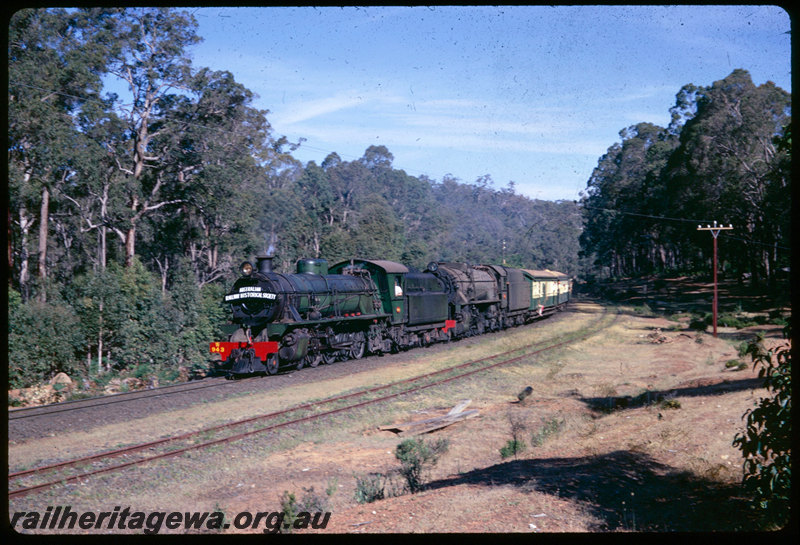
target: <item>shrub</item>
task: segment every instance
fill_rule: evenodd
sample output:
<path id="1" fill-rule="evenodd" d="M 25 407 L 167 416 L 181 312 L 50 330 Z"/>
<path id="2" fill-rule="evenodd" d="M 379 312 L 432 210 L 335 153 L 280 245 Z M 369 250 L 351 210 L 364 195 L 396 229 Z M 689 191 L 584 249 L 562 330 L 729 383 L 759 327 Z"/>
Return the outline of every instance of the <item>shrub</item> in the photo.
<path id="1" fill-rule="evenodd" d="M 144 267 L 137 258 L 129 268 L 111 262 L 107 269 L 100 273 L 91 273 L 78 277 L 68 289 L 72 306 L 80 319 L 84 339 L 95 351 L 101 336 L 104 352 L 110 355 L 111 361 L 106 360 L 106 369 L 97 371 L 110 371 L 112 366 L 120 370 L 132 369 L 143 364 L 149 365 L 154 373 L 161 367 L 174 364 L 178 350 L 176 344 L 179 331 L 183 325 L 177 312 L 165 302 L 158 279 Z"/>
<path id="2" fill-rule="evenodd" d="M 681 402 L 677 399 L 672 398 L 670 399 L 665 399 L 660 402 L 660 407 L 663 409 L 681 409 Z"/>
<path id="3" fill-rule="evenodd" d="M 718 316 L 718 325 L 725 327 L 733 327 L 737 329 L 758 325 L 758 320 L 746 317 L 739 314 L 729 313 L 723 313 Z"/>
<path id="4" fill-rule="evenodd" d="M 525 431 L 527 426 L 524 417 L 515 413 L 509 412 L 507 416 L 509 423 L 511 439 L 500 450 L 501 457 L 504 459 L 512 456 L 516 457 L 517 454 L 523 452 L 526 448 L 525 441 L 520 437 Z M 524 391 L 528 391 L 529 387 Z"/>
<path id="5" fill-rule="evenodd" d="M 79 320 L 71 308 L 60 303 L 45 303 L 33 300 L 23 303 L 16 292 L 9 291 L 8 332 L 8 369 L 9 387 L 14 388 L 26 387 L 47 380 L 59 372 L 64 372 L 72 376 L 80 367 L 78 355 L 82 343 Z"/>
<path id="6" fill-rule="evenodd" d="M 291 533 L 292 528 L 295 521 L 300 510 L 298 507 L 295 494 L 285 491 L 284 491 L 280 499 L 281 510 L 283 514 L 283 527 L 279 529 L 280 532 Z"/>
<path id="7" fill-rule="evenodd" d="M 395 456 L 401 463 L 400 474 L 405 478 L 408 490 L 412 493 L 422 490 L 424 486 L 424 474 L 437 464 L 439 459 L 449 449 L 449 442 L 445 439 L 440 439 L 431 443 L 427 443 L 421 439 L 407 439 L 396 447 Z"/>
<path id="8" fill-rule="evenodd" d="M 694 315 L 691 320 L 689 326 L 692 329 L 700 331 L 705 331 L 710 323 L 712 319 L 710 314 L 701 316 Z"/>
<path id="9" fill-rule="evenodd" d="M 302 487 L 305 495 L 298 501 L 294 493 L 284 491 L 280 499 L 281 509 L 283 514 L 282 523 L 276 530 L 281 533 L 291 533 L 297 529 L 304 529 L 308 527 L 311 513 L 320 514 L 330 512 L 330 500 L 336 489 L 336 480 L 330 480 L 324 496 L 315 492 L 313 486 L 309 488 Z M 324 528 L 328 521 L 328 515 L 326 515 L 320 527 Z M 311 524 L 316 528 L 319 521 L 316 516 Z"/>
<path id="10" fill-rule="evenodd" d="M 742 341 L 738 346 L 737 348 L 737 352 L 739 357 L 744 357 L 748 352 L 750 343 L 746 341 Z"/>
<path id="11" fill-rule="evenodd" d="M 503 459 L 513 456 L 515 456 L 519 453 L 523 452 L 526 448 L 524 441 L 512 439 L 507 441 L 506 445 L 500 449 L 500 454 Z"/>
<path id="12" fill-rule="evenodd" d="M 765 388 L 771 393 L 771 397 L 762 398 L 754 409 L 748 409 L 743 416 L 746 420 L 746 430 L 736 435 L 732 444 L 741 450 L 744 458 L 743 467 L 743 486 L 750 493 L 755 507 L 761 510 L 768 527 L 782 527 L 787 523 L 790 515 L 791 484 L 791 337 L 787 327 L 788 344 L 775 352 L 766 350 L 763 344 L 763 337 L 759 335 L 749 348 L 755 367 L 760 367 L 759 376 L 765 379 Z"/>
<path id="13" fill-rule="evenodd" d="M 548 437 L 557 433 L 563 428 L 565 421 L 552 418 L 544 423 L 544 425 L 538 430 L 532 434 L 531 441 L 532 446 L 537 447 L 542 446 Z"/>
<path id="14" fill-rule="evenodd" d="M 143 363 L 136 365 L 132 372 L 132 376 L 139 379 L 144 379 L 153 373 L 153 371 L 150 365 L 146 363 Z"/>
<path id="15" fill-rule="evenodd" d="M 784 326 L 784 327 L 788 325 L 788 318 L 784 317 L 780 309 L 769 311 L 767 323 L 771 323 L 771 324 Z"/>
<path id="16" fill-rule="evenodd" d="M 224 334 L 217 328 L 226 321 L 228 312 L 226 306 L 220 304 L 225 291 L 224 286 L 208 284 L 199 289 L 190 265 L 182 259 L 175 268 L 170 289 L 164 302 L 165 309 L 174 319 L 178 327 L 175 337 L 176 362 L 180 365 L 188 365 L 192 362 L 203 362 L 207 360 L 208 340 L 224 338 Z"/>
<path id="17" fill-rule="evenodd" d="M 634 306 L 633 311 L 637 315 L 647 317 L 653 317 L 657 315 L 646 302 L 641 304 L 642 305 Z"/>
<path id="18" fill-rule="evenodd" d="M 334 478 L 328 482 L 324 495 L 316 492 L 313 486 L 309 488 L 303 487 L 304 494 L 299 503 L 299 508 L 301 512 L 323 512 L 331 510 L 331 500 L 336 491 L 336 479 Z"/>
<path id="19" fill-rule="evenodd" d="M 355 499 L 359 504 L 370 503 L 384 499 L 385 495 L 385 488 L 387 480 L 386 476 L 380 473 L 371 473 L 363 477 L 355 476 L 356 484 Z"/>

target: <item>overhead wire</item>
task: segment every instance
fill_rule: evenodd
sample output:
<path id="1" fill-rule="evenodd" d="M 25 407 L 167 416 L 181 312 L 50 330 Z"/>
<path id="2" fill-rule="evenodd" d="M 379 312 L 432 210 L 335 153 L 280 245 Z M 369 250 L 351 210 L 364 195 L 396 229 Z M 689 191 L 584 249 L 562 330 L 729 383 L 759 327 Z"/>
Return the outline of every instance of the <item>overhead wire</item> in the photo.
<path id="1" fill-rule="evenodd" d="M 696 225 L 713 223 L 715 220 L 700 220 L 684 218 L 678 218 L 646 214 L 605 208 L 588 206 L 575 202 L 583 208 L 590 210 L 595 210 L 609 212 L 622 215 L 641 217 L 652 219 L 683 222 L 692 223 Z M 750 239 L 739 237 L 726 233 L 726 238 L 740 241 L 749 244 L 769 247 L 788 251 L 792 249 L 786 246 L 756 241 Z"/>

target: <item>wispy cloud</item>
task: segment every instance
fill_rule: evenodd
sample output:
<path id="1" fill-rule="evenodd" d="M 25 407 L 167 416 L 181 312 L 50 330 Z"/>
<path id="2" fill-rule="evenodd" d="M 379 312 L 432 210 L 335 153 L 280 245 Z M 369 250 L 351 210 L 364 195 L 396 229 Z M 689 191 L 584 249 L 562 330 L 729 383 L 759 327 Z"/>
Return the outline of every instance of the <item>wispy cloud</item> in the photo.
<path id="1" fill-rule="evenodd" d="M 501 151 L 506 152 L 587 155 L 595 157 L 605 152 L 609 144 L 607 139 L 582 137 L 574 133 L 564 134 L 556 139 L 539 132 L 525 133 L 522 127 L 488 125 L 479 130 L 473 125 L 463 120 L 456 119 L 449 121 L 440 117 L 437 122 L 420 123 L 415 126 L 394 126 L 378 125 L 366 127 L 361 125 L 344 123 L 320 125 L 314 124 L 301 127 L 302 133 L 310 142 L 357 143 L 362 149 L 376 142 L 388 146 L 390 150 L 400 146 L 433 149 L 461 150 L 467 152 Z"/>
<path id="2" fill-rule="evenodd" d="M 291 128 L 292 125 L 315 119 L 319 117 L 339 112 L 359 106 L 364 104 L 365 100 L 364 96 L 348 93 L 324 98 L 311 100 L 300 102 L 294 102 L 281 107 L 273 114 L 273 118 L 274 122 Z"/>
<path id="3" fill-rule="evenodd" d="M 268 118 L 276 133 L 307 142 L 296 154 L 300 160 L 318 160 L 333 151 L 350 160 L 359 157 L 370 144 L 385 144 L 395 156 L 397 167 L 435 175 L 449 172 L 468 180 L 487 173 L 500 183 L 512 179 L 522 185 L 573 188 L 584 184 L 600 156 L 619 139 L 619 130 L 642 121 L 665 125 L 676 94 L 684 84 L 709 85 L 739 67 L 750 71 L 756 84 L 770 79 L 791 92 L 789 16 L 774 6 L 671 6 L 457 7 L 422 7 L 203 9 L 204 33 L 209 39 L 198 58 L 198 65 L 225 67 L 260 97 L 254 106 L 270 111 Z"/>

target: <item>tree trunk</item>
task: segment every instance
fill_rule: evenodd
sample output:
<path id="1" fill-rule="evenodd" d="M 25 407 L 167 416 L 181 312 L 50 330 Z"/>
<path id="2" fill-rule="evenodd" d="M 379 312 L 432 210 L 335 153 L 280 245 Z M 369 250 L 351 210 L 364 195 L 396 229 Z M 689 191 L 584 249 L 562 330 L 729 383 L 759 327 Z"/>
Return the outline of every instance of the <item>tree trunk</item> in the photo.
<path id="1" fill-rule="evenodd" d="M 166 287 L 168 278 L 169 262 L 169 257 L 165 256 L 163 263 L 157 256 L 155 260 L 159 268 L 161 277 L 161 287 L 162 295 L 166 293 Z"/>
<path id="2" fill-rule="evenodd" d="M 7 260 L 8 268 L 9 272 L 13 270 L 13 255 L 12 234 L 13 236 L 12 226 L 11 211 L 9 207 L 7 210 Z M 11 282 L 12 274 L 9 274 L 9 282 Z"/>
<path id="3" fill-rule="evenodd" d="M 103 196 L 101 200 L 101 224 L 99 230 L 100 243 L 99 246 L 99 261 L 101 272 L 106 270 L 107 262 L 107 232 L 106 221 L 108 214 L 108 199 L 109 183 L 105 183 L 103 187 Z"/>
<path id="4" fill-rule="evenodd" d="M 21 205 L 19 213 L 20 228 L 21 232 L 20 249 L 20 278 L 19 276 L 20 291 L 22 295 L 23 301 L 27 301 L 29 294 L 29 274 L 28 235 L 33 222 L 25 207 Z"/>
<path id="5" fill-rule="evenodd" d="M 99 303 L 99 316 L 98 339 L 98 375 L 103 373 L 102 359 L 103 349 L 103 318 L 104 302 L 102 298 Z"/>
<path id="6" fill-rule="evenodd" d="M 132 224 L 125 236 L 125 266 L 128 267 L 132 265 L 133 260 L 135 253 L 135 235 L 136 229 L 135 224 Z"/>
<path id="7" fill-rule="evenodd" d="M 47 300 L 46 290 L 47 265 L 46 263 L 47 253 L 48 225 L 49 213 L 49 202 L 50 196 L 48 186 L 43 186 L 40 213 L 40 220 L 38 242 L 38 274 L 41 284 L 39 298 L 43 303 Z"/>
<path id="8" fill-rule="evenodd" d="M 107 264 L 106 258 L 107 240 L 107 231 L 105 226 L 101 226 L 98 233 L 99 239 L 99 246 L 98 250 L 99 254 L 99 258 L 100 272 L 105 271 Z"/>

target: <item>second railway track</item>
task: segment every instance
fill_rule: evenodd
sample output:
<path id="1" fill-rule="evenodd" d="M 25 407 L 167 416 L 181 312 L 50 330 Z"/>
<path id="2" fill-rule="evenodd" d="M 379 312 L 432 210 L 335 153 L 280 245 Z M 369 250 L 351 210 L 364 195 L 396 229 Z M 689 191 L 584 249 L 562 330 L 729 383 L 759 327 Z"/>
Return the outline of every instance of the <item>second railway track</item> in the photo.
<path id="1" fill-rule="evenodd" d="M 171 395 L 176 393 L 187 392 L 212 388 L 219 388 L 233 383 L 223 377 L 214 377 L 201 380 L 169 385 L 143 390 L 139 390 L 76 400 L 70 400 L 59 403 L 21 408 L 10 409 L 8 413 L 8 420 L 12 421 L 35 417 L 44 416 L 96 407 L 110 406 L 146 398 Z"/>
<path id="2" fill-rule="evenodd" d="M 121 470 L 133 466 L 236 440 L 304 422 L 330 416 L 440 385 L 504 365 L 508 365 L 544 352 L 562 347 L 594 335 L 609 325 L 617 316 L 603 313 L 594 323 L 578 331 L 563 335 L 559 338 L 496 354 L 394 382 L 291 407 L 281 410 L 178 435 L 38 467 L 9 473 L 9 498 L 46 490 L 62 484 L 81 481 L 95 475 Z M 119 457 L 124 457 L 126 461 L 113 463 Z"/>

